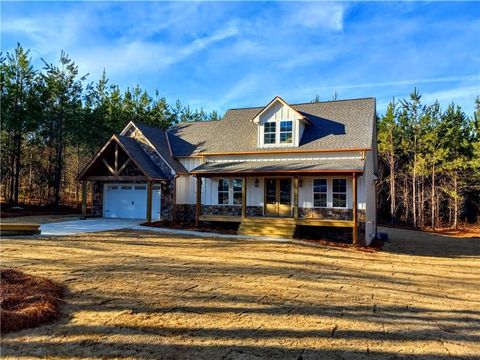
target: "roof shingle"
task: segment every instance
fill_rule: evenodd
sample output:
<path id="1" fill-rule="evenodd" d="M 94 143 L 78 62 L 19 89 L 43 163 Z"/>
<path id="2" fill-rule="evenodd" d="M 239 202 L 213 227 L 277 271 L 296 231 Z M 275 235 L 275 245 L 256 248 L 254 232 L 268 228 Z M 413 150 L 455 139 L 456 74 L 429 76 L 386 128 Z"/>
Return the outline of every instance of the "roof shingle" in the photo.
<path id="1" fill-rule="evenodd" d="M 375 115 L 375 99 L 371 98 L 310 103 L 290 105 L 294 109 L 306 116 L 311 123 L 305 130 L 297 150 L 308 150 L 367 149 L 371 148 Z M 232 109 L 227 111 L 223 120 L 218 121 L 185 123 L 178 124 L 167 131 L 174 156 L 188 156 L 206 153 L 239 152 L 266 152 L 274 150 L 287 152 L 293 148 L 286 147 L 270 148 L 266 149 L 257 148 L 257 125 L 251 121 L 263 108 L 258 107 L 254 108 Z"/>

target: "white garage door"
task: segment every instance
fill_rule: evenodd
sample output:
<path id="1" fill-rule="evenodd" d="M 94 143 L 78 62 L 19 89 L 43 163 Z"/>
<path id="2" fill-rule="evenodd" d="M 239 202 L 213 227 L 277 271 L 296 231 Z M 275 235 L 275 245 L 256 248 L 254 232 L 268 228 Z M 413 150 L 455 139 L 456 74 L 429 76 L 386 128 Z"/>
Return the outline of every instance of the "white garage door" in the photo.
<path id="1" fill-rule="evenodd" d="M 104 189 L 103 216 L 109 218 L 146 219 L 147 197 L 147 184 L 105 184 Z M 160 220 L 161 204 L 161 189 L 160 185 L 154 185 L 152 188 L 152 220 Z"/>

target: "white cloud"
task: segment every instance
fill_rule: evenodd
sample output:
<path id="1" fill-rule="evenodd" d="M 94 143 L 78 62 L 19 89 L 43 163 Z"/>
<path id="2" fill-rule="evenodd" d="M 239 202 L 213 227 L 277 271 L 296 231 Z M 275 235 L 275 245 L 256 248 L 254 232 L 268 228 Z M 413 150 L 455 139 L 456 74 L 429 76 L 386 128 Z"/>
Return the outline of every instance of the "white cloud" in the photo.
<path id="1" fill-rule="evenodd" d="M 300 3 L 287 4 L 286 9 L 287 15 L 284 20 L 284 24 L 287 26 L 300 26 L 312 29 L 328 29 L 336 31 L 342 31 L 345 11 L 345 4 L 339 3 L 317 2 L 311 2 L 307 3 L 304 2 Z"/>

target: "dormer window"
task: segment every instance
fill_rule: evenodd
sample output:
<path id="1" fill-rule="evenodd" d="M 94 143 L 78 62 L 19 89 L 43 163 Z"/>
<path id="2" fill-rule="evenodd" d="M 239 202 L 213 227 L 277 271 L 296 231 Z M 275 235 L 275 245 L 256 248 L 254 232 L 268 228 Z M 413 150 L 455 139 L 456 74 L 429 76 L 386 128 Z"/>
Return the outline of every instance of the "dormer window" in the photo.
<path id="1" fill-rule="evenodd" d="M 264 128 L 264 143 L 267 144 L 275 144 L 276 142 L 276 123 L 274 122 L 268 122 L 270 123 L 265 123 Z"/>
<path id="2" fill-rule="evenodd" d="M 305 128 L 310 122 L 306 116 L 288 104 L 280 97 L 276 97 L 251 120 L 258 125 L 257 138 L 257 147 L 262 148 L 289 147 L 296 147 L 300 146 L 302 136 Z"/>
<path id="3" fill-rule="evenodd" d="M 292 126 L 293 122 L 290 120 L 286 121 L 281 121 L 280 124 L 280 144 L 288 144 L 292 143 Z"/>

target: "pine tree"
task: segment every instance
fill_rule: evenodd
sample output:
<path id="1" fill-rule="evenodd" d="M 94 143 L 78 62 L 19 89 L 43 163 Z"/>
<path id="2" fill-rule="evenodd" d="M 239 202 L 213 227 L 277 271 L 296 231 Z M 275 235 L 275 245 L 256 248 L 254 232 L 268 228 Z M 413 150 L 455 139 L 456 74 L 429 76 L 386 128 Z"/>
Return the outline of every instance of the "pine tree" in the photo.
<path id="1" fill-rule="evenodd" d="M 397 105 L 394 98 L 388 105 L 386 113 L 379 119 L 377 136 L 378 140 L 378 152 L 382 160 L 387 164 L 389 172 L 388 178 L 389 188 L 390 212 L 390 219 L 391 223 L 394 223 L 396 210 L 396 181 L 397 153 L 397 130 L 398 126 L 397 121 Z"/>
<path id="2" fill-rule="evenodd" d="M 7 171 L 10 178 L 9 201 L 14 204 L 18 204 L 19 198 L 20 180 L 20 176 L 22 169 L 22 148 L 26 135 L 36 128 L 37 95 L 35 82 L 37 74 L 34 70 L 29 57 L 29 50 L 25 51 L 21 45 L 17 43 L 17 46 L 13 53 L 7 53 L 5 58 L 2 58 L 1 71 L 1 85 L 2 89 L 1 114 L 2 119 L 1 124 L 1 131 L 6 133 L 5 142 L 5 146 L 2 146 L 2 151 L 6 150 L 9 160 L 6 168 L 2 167 L 2 182 Z"/>

